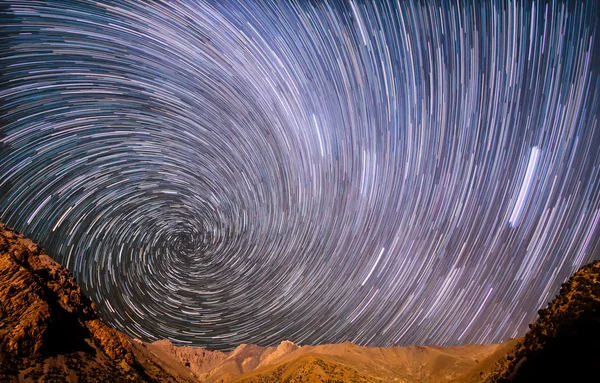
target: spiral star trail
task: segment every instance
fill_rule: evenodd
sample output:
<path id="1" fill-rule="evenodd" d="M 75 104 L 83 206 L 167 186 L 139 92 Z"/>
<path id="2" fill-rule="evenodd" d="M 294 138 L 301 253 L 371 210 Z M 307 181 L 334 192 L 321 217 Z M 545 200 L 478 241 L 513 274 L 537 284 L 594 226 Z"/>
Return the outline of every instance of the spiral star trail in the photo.
<path id="1" fill-rule="evenodd" d="M 214 1 L 60 1 L 2 1 L 0 165 L 0 220 L 31 237 L 72 272 L 110 325 L 144 340 L 170 339 L 178 343 L 228 350 L 242 343 L 270 345 L 286 339 L 303 344 L 353 342 L 363 345 L 455 344 L 496 342 L 521 335 L 570 274 L 589 261 L 600 258 L 600 75 L 598 35 L 600 16 L 597 2 L 442 2 L 316 1 L 312 2 Z"/>

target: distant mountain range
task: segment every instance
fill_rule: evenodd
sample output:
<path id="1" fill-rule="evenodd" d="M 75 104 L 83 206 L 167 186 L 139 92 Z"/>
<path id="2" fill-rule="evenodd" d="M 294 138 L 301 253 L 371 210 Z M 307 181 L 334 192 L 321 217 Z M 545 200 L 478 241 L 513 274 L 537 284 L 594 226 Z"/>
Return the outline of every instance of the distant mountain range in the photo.
<path id="1" fill-rule="evenodd" d="M 236 382 L 253 383 L 264 382 L 360 382 L 459 383 L 591 381 L 583 377 L 591 376 L 600 381 L 600 261 L 584 266 L 563 286 L 559 295 L 544 309 L 525 337 L 495 345 L 469 345 L 454 347 L 421 346 L 379 348 L 358 346 L 351 343 L 310 346 L 300 346 L 285 340 L 274 348 L 243 344 L 230 352 L 212 351 L 200 348 L 176 346 L 165 340 L 147 343 L 129 337 L 105 324 L 99 316 L 93 302 L 83 295 L 70 272 L 56 263 L 37 245 L 22 235 L 0 223 L 0 382 Z"/>

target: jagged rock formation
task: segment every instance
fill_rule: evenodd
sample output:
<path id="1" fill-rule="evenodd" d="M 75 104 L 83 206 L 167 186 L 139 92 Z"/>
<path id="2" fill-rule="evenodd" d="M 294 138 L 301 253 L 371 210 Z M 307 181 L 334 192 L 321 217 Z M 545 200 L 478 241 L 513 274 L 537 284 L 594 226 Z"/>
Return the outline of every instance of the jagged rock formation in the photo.
<path id="1" fill-rule="evenodd" d="M 167 340 L 162 340 L 145 344 L 159 358 L 172 358 L 189 367 L 190 371 L 201 381 L 208 383 L 226 381 L 231 381 L 262 366 L 270 364 L 300 348 L 291 341 L 283 341 L 276 347 L 265 347 L 248 344 L 242 344 L 232 351 L 227 353 L 186 346 L 176 346 Z"/>
<path id="2" fill-rule="evenodd" d="M 487 382 L 577 382 L 600 380 L 600 260 L 583 267 L 566 282 L 562 286 L 560 292 L 546 308 L 539 310 L 539 317 L 522 340 L 496 367 Z"/>
<path id="3" fill-rule="evenodd" d="M 186 346 L 175 346 L 168 340 L 160 340 L 155 342 L 146 344 L 150 351 L 160 359 L 171 358 L 187 367 L 197 377 L 204 376 L 210 371 L 218 367 L 227 357 L 227 353 L 219 351 L 213 351 L 201 348 Z"/>
<path id="4" fill-rule="evenodd" d="M 107 326 L 100 318 L 93 303 L 81 292 L 71 273 L 52 260 L 39 246 L 15 231 L 0 223 L 0 381 L 75 381 L 83 382 L 158 381 L 186 381 L 182 378 L 176 378 L 168 374 L 156 363 L 144 357 L 143 351 L 137 350 L 127 336 Z"/>
<path id="5" fill-rule="evenodd" d="M 299 349 L 297 345 L 290 341 L 283 341 L 278 345 L 276 349 L 272 350 L 272 352 L 266 353 L 262 355 L 260 363 L 255 367 L 260 367 L 272 364 L 278 360 Z"/>
<path id="6" fill-rule="evenodd" d="M 79 288 L 68 271 L 51 260 L 36 244 L 0 224 L 0 277 L 2 282 L 0 286 L 0 314 L 2 318 L 2 327 L 0 327 L 1 349 L 8 355 L 31 357 L 59 351 L 54 348 L 59 346 L 64 348 L 85 346 L 52 341 L 65 330 L 82 331 L 86 322 L 99 319 L 94 304 L 82 295 Z M 118 350 L 118 353 L 127 354 L 127 350 Z M 96 331 L 100 330 L 101 326 L 97 326 Z"/>

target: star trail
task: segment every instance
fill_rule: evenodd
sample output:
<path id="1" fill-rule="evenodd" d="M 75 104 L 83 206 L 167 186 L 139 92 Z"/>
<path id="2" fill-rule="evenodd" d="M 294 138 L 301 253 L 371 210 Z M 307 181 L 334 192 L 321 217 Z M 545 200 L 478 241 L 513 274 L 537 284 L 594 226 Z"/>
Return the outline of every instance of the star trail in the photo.
<path id="1" fill-rule="evenodd" d="M 594 1 L 486 1 L 482 2 L 402 1 L 41 1 L 1 1 L 0 62 L 0 220 L 38 241 L 59 263 L 69 268 L 109 324 L 141 340 L 170 339 L 177 343 L 227 350 L 241 343 L 268 345 L 287 339 L 302 344 L 353 342 L 363 345 L 457 344 L 498 342 L 521 335 L 562 284 L 580 266 L 600 256 L 600 84 L 599 5 Z"/>

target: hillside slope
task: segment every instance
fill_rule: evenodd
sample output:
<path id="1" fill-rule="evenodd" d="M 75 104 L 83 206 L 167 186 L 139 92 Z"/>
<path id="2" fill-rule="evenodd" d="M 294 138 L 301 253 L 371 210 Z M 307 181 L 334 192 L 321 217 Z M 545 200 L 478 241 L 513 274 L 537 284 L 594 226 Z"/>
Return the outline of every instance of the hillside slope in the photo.
<path id="1" fill-rule="evenodd" d="M 539 310 L 539 317 L 522 340 L 516 346 L 497 366 L 487 381 L 492 382 L 579 382 L 600 380 L 600 261 L 596 261 L 579 269 L 562 287 L 559 293 L 545 309 Z"/>
<path id="2" fill-rule="evenodd" d="M 369 382 L 392 382 L 423 383 L 446 382 L 459 377 L 493 355 L 498 348 L 505 347 L 501 345 L 470 345 L 454 347 L 420 346 L 379 348 L 358 346 L 350 343 L 313 346 L 303 346 L 286 355 L 273 359 L 267 364 L 263 364 L 250 373 L 242 375 L 236 382 L 251 383 L 284 381 L 297 382 L 346 381 Z M 502 355 L 498 355 L 489 365 L 493 365 Z"/>

